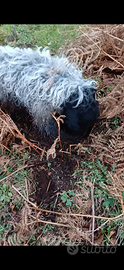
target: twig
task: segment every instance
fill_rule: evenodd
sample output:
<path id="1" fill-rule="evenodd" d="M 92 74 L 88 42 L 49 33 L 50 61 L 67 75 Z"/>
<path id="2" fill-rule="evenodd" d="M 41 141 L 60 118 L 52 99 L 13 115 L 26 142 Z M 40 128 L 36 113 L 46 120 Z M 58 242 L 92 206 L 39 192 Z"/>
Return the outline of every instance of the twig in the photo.
<path id="1" fill-rule="evenodd" d="M 119 218 L 124 215 L 123 213 L 119 215 L 112 218 L 102 216 L 98 216 L 94 215 L 95 216 L 88 214 L 80 214 L 68 213 L 64 213 L 52 211 L 44 209 L 37 209 L 40 211 L 50 213 L 61 215 L 69 216 L 82 217 L 88 217 L 93 218 L 94 217 L 95 218 L 109 220 L 107 221 L 111 220 L 115 220 Z"/>
<path id="2" fill-rule="evenodd" d="M 70 143 L 69 148 L 70 158 L 71 156 L 71 147 L 73 146 L 77 146 L 77 144 L 71 144 Z"/>
<path id="3" fill-rule="evenodd" d="M 40 235 L 40 229 L 38 220 L 37 213 L 37 209 L 35 209 L 35 217 L 38 229 Z M 34 216 L 33 215 L 33 217 L 34 217 Z"/>
<path id="4" fill-rule="evenodd" d="M 16 45 L 16 28 L 15 23 L 13 26 L 14 30 L 14 35 L 15 43 Z"/>
<path id="5" fill-rule="evenodd" d="M 21 133 L 13 121 L 10 117 L 10 116 L 6 114 L 0 109 L 0 112 L 6 117 L 6 121 L 2 118 L 0 116 L 0 118 L 7 126 L 13 135 L 13 136 L 17 136 L 16 135 L 13 131 L 12 129 L 14 129 L 19 135 L 21 139 L 31 146 L 40 156 L 41 154 L 32 143 L 25 138 Z M 11 124 L 10 126 L 7 122 L 7 119 Z M 41 149 L 39 150 L 43 151 L 45 150 Z M 12 128 L 11 127 L 12 125 Z"/>
<path id="6" fill-rule="evenodd" d="M 36 206 L 35 204 L 30 201 L 24 196 L 12 185 L 12 188 L 15 189 L 18 194 L 25 200 L 30 204 L 32 205 L 34 209 L 38 209 L 37 210 L 42 212 L 51 213 L 55 214 L 60 215 L 79 217 L 87 217 L 94 218 L 92 217 L 99 219 L 104 219 L 108 221 L 113 220 L 119 219 L 120 218 L 124 215 L 123 213 L 112 218 L 102 216 L 98 216 L 86 214 L 81 214 L 67 213 L 63 213 L 49 210 L 43 209 L 41 207 L 41 209 Z"/>
<path id="7" fill-rule="evenodd" d="M 67 117 L 65 115 L 61 115 L 58 117 L 55 116 L 56 112 L 56 111 L 53 113 L 51 113 L 52 117 L 54 118 L 57 123 L 58 127 L 58 135 L 60 147 L 61 148 L 62 158 L 63 158 L 62 144 L 61 142 L 60 133 L 60 120 L 63 124 L 64 122 L 65 121 L 61 118 Z"/>
<path id="8" fill-rule="evenodd" d="M 11 153 L 12 153 L 12 151 L 4 145 L 1 143 L 0 144 L 1 146 L 5 148 L 5 149 Z"/>
<path id="9" fill-rule="evenodd" d="M 88 233 L 92 233 L 93 232 L 93 233 L 99 230 L 106 224 L 110 221 L 108 220 L 107 220 L 103 223 L 93 231 L 91 229 L 91 232 L 89 229 Z"/>
<path id="10" fill-rule="evenodd" d="M 37 220 L 29 223 L 26 224 L 28 225 L 32 225 L 30 224 L 41 222 L 39 223 L 44 223 L 54 225 L 67 227 L 71 227 L 68 225 L 66 225 L 64 224 L 51 222 L 38 219 L 36 215 L 36 217 L 33 216 L 31 216 Z M 40 210 L 36 205 L 27 199 L 25 198 L 27 197 L 23 196 L 12 184 L 12 187 L 20 196 L 34 207 L 35 211 L 38 210 Z"/>
<path id="11" fill-rule="evenodd" d="M 118 61 L 109 54 L 105 52 L 102 48 L 99 47 L 104 54 L 105 54 L 114 61 L 122 67 L 123 67 L 124 70 L 124 65 Z"/>
<path id="12" fill-rule="evenodd" d="M 66 227 L 70 228 L 70 226 L 65 224 L 53 222 L 46 221 L 39 219 L 38 218 L 38 222 L 41 223 L 49 224 L 54 225 Z M 30 225 L 34 223 L 37 223 L 37 219 L 36 221 L 33 221 L 26 224 L 26 225 Z M 34 219 L 35 217 L 31 215 Z"/>
<path id="13" fill-rule="evenodd" d="M 92 223 L 92 241 L 94 244 L 94 228 L 95 222 L 94 213 L 95 215 L 94 206 L 94 183 L 91 187 L 91 193 L 92 207 L 92 216 L 93 214 Z"/>
<path id="14" fill-rule="evenodd" d="M 23 136 L 16 126 L 15 124 L 15 129 L 21 138 L 27 143 L 40 155 L 42 154 L 36 149 L 34 145 Z M 43 150 L 42 149 L 42 151 L 43 151 Z"/>
<path id="15" fill-rule="evenodd" d="M 46 151 L 44 146 L 40 159 L 41 162 L 42 160 L 45 152 L 46 153 L 48 152 Z"/>
<path id="16" fill-rule="evenodd" d="M 15 135 L 13 131 L 10 126 L 11 125 L 7 125 L 9 124 L 1 117 L 0 118 L 3 123 L 5 123 L 5 124 L 11 132 L 14 137 Z M 6 117 L 6 119 L 8 115 L 5 114 L 5 113 L 4 114 Z M 0 110 L 3 114 L 3 111 L 0 109 Z"/>
<path id="17" fill-rule="evenodd" d="M 28 198 L 28 187 L 27 178 L 25 177 L 26 190 L 27 200 Z"/>
<path id="18" fill-rule="evenodd" d="M 38 208 L 35 204 L 28 200 L 25 196 L 21 194 L 21 191 L 20 193 L 16 187 L 12 185 L 12 187 L 20 196 L 34 207 L 35 207 L 36 210 Z"/>
<path id="19" fill-rule="evenodd" d="M 28 167 L 32 167 L 36 165 L 32 164 L 30 165 L 25 165 L 20 168 L 19 168 L 15 171 L 8 175 L 2 179 L 0 181 L 1 182 L 5 180 L 15 174 L 19 171 L 24 169 Z"/>
<path id="20" fill-rule="evenodd" d="M 120 196 L 122 209 L 123 215 L 124 213 L 124 208 L 123 201 L 122 192 L 120 190 Z"/>
<path id="21" fill-rule="evenodd" d="M 54 210 L 58 199 L 58 194 L 59 196 L 58 192 L 57 194 L 53 208 Z"/>
<path id="22" fill-rule="evenodd" d="M 21 166 L 23 167 L 19 168 L 15 171 L 8 175 L 2 179 L 0 181 L 1 182 L 5 180 L 15 174 L 19 171 L 25 169 L 27 166 L 28 168 L 28 165 L 24 165 L 26 166 Z"/>
<path id="23" fill-rule="evenodd" d="M 46 192 L 48 192 L 52 179 L 50 179 L 50 180 L 47 187 Z"/>
<path id="24" fill-rule="evenodd" d="M 124 40 L 110 34 L 111 33 L 105 33 L 115 39 L 119 40 L 120 41 L 124 42 Z"/>
<path id="25" fill-rule="evenodd" d="M 45 155 L 43 154 L 48 152 L 45 150 L 45 146 L 43 149 L 38 146 L 34 144 L 32 144 L 35 148 L 39 149 L 42 153 L 41 155 Z M 34 148 L 34 150 L 35 150 L 35 149 Z"/>

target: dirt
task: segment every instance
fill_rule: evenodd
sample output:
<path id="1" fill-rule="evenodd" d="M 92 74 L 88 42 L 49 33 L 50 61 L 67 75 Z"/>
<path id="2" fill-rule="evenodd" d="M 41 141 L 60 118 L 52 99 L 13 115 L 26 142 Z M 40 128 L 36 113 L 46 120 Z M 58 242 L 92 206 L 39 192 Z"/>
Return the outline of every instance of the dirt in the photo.
<path id="1" fill-rule="evenodd" d="M 75 180 L 72 176 L 77 164 L 77 160 L 75 158 L 71 158 L 66 154 L 64 154 L 63 160 L 61 154 L 59 150 L 55 159 L 46 160 L 45 156 L 41 162 L 39 156 L 38 159 L 34 161 L 33 154 L 29 162 L 29 164 L 33 164 L 32 172 L 32 176 L 34 187 L 35 192 L 33 196 L 31 196 L 34 200 L 37 204 L 37 205 L 42 207 L 42 208 L 55 211 L 59 211 L 59 204 L 61 200 L 61 196 L 62 192 L 74 189 L 75 187 Z M 48 219 L 55 223 L 56 218 L 56 214 L 49 214 L 43 213 L 44 216 L 45 214 L 45 219 Z M 49 141 L 45 140 L 41 143 L 48 146 Z M 51 144 L 50 143 L 49 147 L 50 149 Z"/>
<path id="2" fill-rule="evenodd" d="M 36 190 L 35 195 L 35 199 L 38 205 L 41 204 L 47 207 L 51 206 L 50 207 L 55 210 L 55 204 L 56 198 L 62 191 L 66 191 L 70 189 L 73 189 L 74 185 L 74 180 L 72 176 L 72 174 L 74 171 L 76 164 L 77 163 L 75 159 L 71 159 L 69 160 L 68 156 L 64 156 L 63 161 L 60 154 L 58 154 L 58 156 L 50 162 L 44 161 L 39 162 L 37 165 L 38 161 L 36 162 L 36 166 L 33 166 L 33 177 L 35 185 Z"/>
<path id="3" fill-rule="evenodd" d="M 67 191 L 74 188 L 75 183 L 74 179 L 72 175 L 75 169 L 77 162 L 77 158 L 74 157 L 70 158 L 69 154 L 64 154 L 63 159 L 58 147 L 56 151 L 57 155 L 55 159 L 50 158 L 47 162 L 45 154 L 41 162 L 40 156 L 36 155 L 35 151 L 32 149 L 30 153 L 30 160 L 26 163 L 29 165 L 33 165 L 31 172 L 31 178 L 33 179 L 33 183 L 35 192 L 32 196 L 35 201 L 37 205 L 41 205 L 46 208 L 53 210 L 57 210 L 58 204 L 60 200 L 60 195 L 63 191 Z M 0 107 L 5 113 L 9 114 L 12 119 L 15 123 L 21 132 L 30 141 L 36 144 L 41 148 L 47 150 L 50 148 L 54 141 L 54 138 L 44 138 L 39 134 L 38 129 L 35 129 L 33 125 L 33 120 L 25 108 L 20 108 L 13 106 L 7 103 Z M 69 142 L 62 143 L 63 149 L 66 151 L 69 146 Z M 21 139 L 15 138 L 15 142 L 20 145 Z"/>

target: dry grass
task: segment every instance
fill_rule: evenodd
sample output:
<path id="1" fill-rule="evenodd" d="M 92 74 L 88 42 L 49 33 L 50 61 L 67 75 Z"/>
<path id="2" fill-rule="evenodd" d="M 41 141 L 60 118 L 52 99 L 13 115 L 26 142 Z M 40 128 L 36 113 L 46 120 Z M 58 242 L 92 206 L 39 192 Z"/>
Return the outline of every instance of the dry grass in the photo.
<path id="1" fill-rule="evenodd" d="M 103 86 L 108 85 L 114 85 L 113 90 L 104 97 L 99 99 L 100 103 L 103 107 L 100 118 L 106 118 L 104 117 L 110 118 L 120 113 L 124 113 L 124 79 L 123 75 L 124 67 L 123 62 L 124 64 L 124 25 L 102 25 L 100 26 L 89 26 L 85 32 L 83 27 L 79 26 L 79 30 L 81 34 L 75 41 L 65 48 L 64 49 L 64 45 L 61 50 L 64 50 L 64 52 L 69 58 L 71 62 L 75 61 L 78 66 L 83 68 L 84 74 L 89 77 L 91 76 L 95 78 L 101 78 Z M 109 76 L 105 74 L 106 69 L 109 72 L 116 72 L 114 73 L 120 72 L 123 76 L 115 76 L 115 80 L 111 79 L 111 75 Z"/>
<path id="2" fill-rule="evenodd" d="M 41 152 L 45 152 L 44 150 L 36 146 L 26 139 L 24 135 L 23 136 L 19 130 L 16 125 L 8 114 L 5 114 L 0 108 L 0 147 L 3 151 L 3 147 L 4 148 L 10 152 L 12 152 L 11 151 L 7 146 L 12 138 L 14 137 L 19 138 L 25 143 L 29 145 L 28 146 L 32 147 L 40 156 L 42 154 L 36 149 L 38 148 Z"/>
<path id="3" fill-rule="evenodd" d="M 99 96 L 99 91 L 97 94 L 97 98 L 99 102 L 100 106 L 100 115 L 99 119 L 110 118 L 118 115 L 119 121 L 119 127 L 115 130 L 108 129 L 107 132 L 98 132 L 97 136 L 93 135 L 89 135 L 92 137 L 92 145 L 96 150 L 96 154 L 100 156 L 103 164 L 107 164 L 111 169 L 115 163 L 116 165 L 113 175 L 111 176 L 112 184 L 108 188 L 112 196 L 120 197 L 119 191 L 124 189 L 124 123 L 123 125 L 124 118 L 124 50 L 124 24 L 120 25 L 90 25 L 85 32 L 83 27 L 79 26 L 79 30 L 81 34 L 77 39 L 66 48 L 62 47 L 62 49 L 66 55 L 70 58 L 71 61 L 75 61 L 77 65 L 82 67 L 85 74 L 89 77 L 100 79 L 99 87 L 106 89 L 107 86 L 109 86 L 110 90 L 105 92 L 104 96 Z M 109 127 L 106 122 L 106 127 Z M 101 125 L 105 123 L 102 121 Z"/>
<path id="4" fill-rule="evenodd" d="M 109 129 L 105 134 L 101 134 L 101 133 L 96 137 L 91 135 L 92 137 L 92 142 L 91 147 L 92 147 L 96 149 L 96 154 L 99 155 L 100 161 L 101 159 L 102 164 L 107 165 L 109 169 L 108 173 L 111 178 L 111 183 L 110 185 L 106 184 L 105 188 L 107 188 L 113 198 L 120 198 L 120 191 L 122 192 L 124 189 L 124 134 L 124 124 L 120 125 L 115 131 Z"/>
<path id="5" fill-rule="evenodd" d="M 84 27 L 79 26 L 79 30 L 81 34 L 77 39 L 69 44 L 70 45 L 66 47 L 62 46 L 60 51 L 64 51 L 65 54 L 69 57 L 71 62 L 75 61 L 79 66 L 82 66 L 83 70 L 89 74 L 93 75 L 94 71 L 98 73 L 96 74 L 101 74 L 104 69 L 108 67 L 109 69 L 118 71 L 122 71 L 124 68 L 123 61 L 124 63 L 124 54 L 123 56 L 124 48 L 124 25 L 104 25 L 96 26 L 96 27 L 91 25 L 84 30 Z"/>

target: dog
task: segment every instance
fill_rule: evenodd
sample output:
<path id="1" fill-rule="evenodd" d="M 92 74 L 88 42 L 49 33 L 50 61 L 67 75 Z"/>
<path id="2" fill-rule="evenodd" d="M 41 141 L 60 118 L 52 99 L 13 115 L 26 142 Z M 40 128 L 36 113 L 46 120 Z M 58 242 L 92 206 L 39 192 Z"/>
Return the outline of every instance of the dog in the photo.
<path id="1" fill-rule="evenodd" d="M 33 117 L 34 122 L 43 136 L 50 136 L 54 137 L 58 135 L 58 126 L 51 114 L 56 111 L 57 115 L 65 115 L 64 123 L 61 123 L 61 136 L 70 136 L 74 138 L 87 138 L 94 124 L 98 121 L 99 111 L 99 105 L 97 100 L 95 100 L 95 92 L 97 89 L 97 85 L 96 81 L 82 78 L 82 69 L 77 68 L 76 64 L 70 62 L 64 55 L 58 56 L 51 56 L 48 46 L 41 50 L 42 47 L 38 47 L 34 50 L 30 48 L 19 48 L 17 47 L 13 48 L 7 45 L 8 46 L 0 46 L 0 101 L 4 103 L 7 101 L 19 107 L 26 107 L 29 112 Z"/>

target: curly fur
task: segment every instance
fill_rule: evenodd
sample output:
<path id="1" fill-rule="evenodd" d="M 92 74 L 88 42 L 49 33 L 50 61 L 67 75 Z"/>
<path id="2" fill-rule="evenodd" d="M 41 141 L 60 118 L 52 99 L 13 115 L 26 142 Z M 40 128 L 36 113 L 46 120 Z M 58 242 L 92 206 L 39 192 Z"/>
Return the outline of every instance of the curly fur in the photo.
<path id="1" fill-rule="evenodd" d="M 0 100 L 4 102 L 8 100 L 18 106 L 23 106 L 27 108 L 29 112 L 33 117 L 34 121 L 39 128 L 40 131 L 49 135 L 56 135 L 57 126 L 55 121 L 50 114 L 56 110 L 59 114 L 63 114 L 67 115 L 61 128 L 66 132 L 70 134 L 73 130 L 74 135 L 79 132 L 83 135 L 87 134 L 86 125 L 92 126 L 97 121 L 98 113 L 98 104 L 95 100 L 94 92 L 96 89 L 96 82 L 93 80 L 82 79 L 82 70 L 76 68 L 75 64 L 70 62 L 65 56 L 51 56 L 48 48 L 44 48 L 41 52 L 41 47 L 37 48 L 37 50 L 33 50 L 29 48 L 19 49 L 21 48 L 13 48 L 9 46 L 0 46 Z"/>

